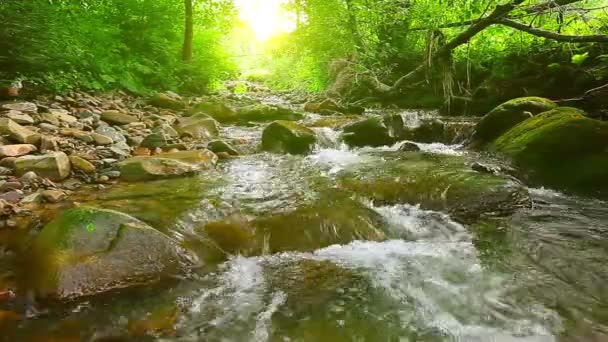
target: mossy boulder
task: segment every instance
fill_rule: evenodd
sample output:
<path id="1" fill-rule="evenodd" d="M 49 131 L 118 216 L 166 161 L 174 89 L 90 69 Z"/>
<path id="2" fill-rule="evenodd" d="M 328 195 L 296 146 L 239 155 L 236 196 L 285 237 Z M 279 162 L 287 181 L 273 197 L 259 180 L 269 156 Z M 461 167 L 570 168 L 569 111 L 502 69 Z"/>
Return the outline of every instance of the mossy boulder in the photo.
<path id="1" fill-rule="evenodd" d="M 318 119 L 309 124 L 310 127 L 325 127 L 335 129 L 340 129 L 346 126 L 355 122 L 359 122 L 365 120 L 365 117 L 360 115 L 345 115 L 341 116 L 329 116 Z"/>
<path id="2" fill-rule="evenodd" d="M 380 146 L 391 145 L 399 141 L 406 130 L 403 119 L 400 115 L 395 114 L 392 114 L 381 117 L 376 117 L 370 118 L 357 122 L 348 125 L 343 128 L 342 140 L 351 147 L 358 147 L 369 146 L 376 147 Z"/>
<path id="3" fill-rule="evenodd" d="M 180 119 L 175 129 L 181 137 L 189 137 L 197 139 L 210 139 L 219 135 L 220 125 L 216 120 L 206 115 L 200 113 L 189 117 Z"/>
<path id="4" fill-rule="evenodd" d="M 475 147 L 482 147 L 492 142 L 501 135 L 519 123 L 537 114 L 548 111 L 557 107 L 555 103 L 549 99 L 538 97 L 523 97 L 510 100 L 498 106 L 484 116 L 476 126 L 471 141 L 471 145 Z"/>
<path id="5" fill-rule="evenodd" d="M 588 194 L 594 194 L 604 197 L 608 196 L 608 123 L 586 117 L 584 112 L 575 108 L 561 107 L 546 112 L 529 119 L 512 128 L 495 141 L 491 148 L 510 157 L 513 161 L 525 174 L 529 180 L 535 183 L 566 190 Z"/>
<path id="6" fill-rule="evenodd" d="M 358 167 L 340 173 L 338 179 L 339 187 L 380 204 L 391 204 L 407 203 L 413 205 L 419 204 L 424 209 L 449 212 L 456 220 L 467 223 L 476 221 L 483 214 L 504 215 L 513 213 L 516 209 L 528 206 L 530 202 L 529 195 L 524 187 L 511 179 L 490 174 L 477 173 L 470 168 L 463 157 L 428 154 L 417 152 L 392 152 L 383 154 L 385 161 L 380 168 L 376 162 L 363 163 Z"/>
<path id="7" fill-rule="evenodd" d="M 255 104 L 240 108 L 238 111 L 238 117 L 240 122 L 267 122 L 276 120 L 293 121 L 301 120 L 304 117 L 302 113 L 298 113 L 291 109 L 282 107 L 263 104 Z"/>
<path id="8" fill-rule="evenodd" d="M 168 92 L 166 93 L 158 93 L 152 96 L 148 101 L 149 104 L 160 108 L 175 110 L 182 110 L 186 108 L 186 105 L 182 98 L 179 95 Z"/>
<path id="9" fill-rule="evenodd" d="M 305 154 L 310 152 L 317 140 L 317 138 L 314 131 L 308 128 L 289 121 L 284 121 L 276 121 L 270 124 L 264 129 L 262 137 L 262 149 L 269 152 L 279 153 L 300 154 Z"/>
<path id="10" fill-rule="evenodd" d="M 131 216 L 115 211 L 81 207 L 65 211 L 44 227 L 38 236 L 34 239 L 27 256 L 29 281 L 27 285 L 33 289 L 38 296 L 49 299 L 68 300 L 98 294 L 111 290 L 156 282 L 162 277 L 179 273 L 187 261 L 183 253 L 173 240 Z"/>
<path id="11" fill-rule="evenodd" d="M 195 105 L 190 113 L 197 113 L 201 112 L 206 114 L 221 123 L 230 123 L 238 121 L 238 113 L 234 108 L 219 100 L 211 100 Z"/>
<path id="12" fill-rule="evenodd" d="M 194 175 L 197 171 L 210 168 L 217 162 L 217 156 L 213 153 L 207 150 L 198 150 L 194 151 L 184 151 L 158 154 L 153 156 L 139 156 L 130 158 L 119 163 L 121 174 L 121 179 L 132 182 L 156 180 L 161 179 L 181 177 Z"/>
<path id="13" fill-rule="evenodd" d="M 221 140 L 215 140 L 208 143 L 207 148 L 211 151 L 217 154 L 218 153 L 226 153 L 233 156 L 236 156 L 240 154 L 232 145 L 225 141 Z"/>

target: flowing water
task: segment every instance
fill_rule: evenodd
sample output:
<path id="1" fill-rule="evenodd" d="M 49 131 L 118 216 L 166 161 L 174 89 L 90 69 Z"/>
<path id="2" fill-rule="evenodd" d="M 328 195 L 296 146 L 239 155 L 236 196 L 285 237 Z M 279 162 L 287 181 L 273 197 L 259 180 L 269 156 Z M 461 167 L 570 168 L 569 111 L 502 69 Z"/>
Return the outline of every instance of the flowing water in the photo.
<path id="1" fill-rule="evenodd" d="M 220 163 L 217 170 L 189 180 L 184 184 L 196 195 L 166 197 L 161 185 L 142 199 L 115 196 L 97 199 L 102 205 L 139 216 L 192 246 L 204 241 L 199 228 L 206 223 L 231 218 L 237 220 L 270 219 L 320 201 L 323 207 L 318 213 L 338 212 L 345 221 L 360 211 L 383 222 L 383 238 L 322 245 L 278 244 L 268 240 L 261 253 L 236 253 L 162 286 L 136 289 L 53 308 L 31 320 L 22 321 L 7 332 L 7 340 L 82 341 L 346 341 L 608 341 L 608 206 L 603 201 L 569 196 L 547 189 L 529 189 L 533 205 L 508 216 L 487 217 L 467 226 L 444 212 L 424 209 L 415 203 L 388 204 L 375 202 L 338 189 L 339 176 L 371 164 L 379 168 L 399 149 L 399 145 L 377 148 L 349 149 L 341 145 L 332 129 L 316 129 L 321 142 L 310 156 L 294 156 L 257 153 Z M 305 218 L 285 221 L 294 232 L 283 239 L 289 242 L 310 231 L 337 229 L 333 221 Z M 223 135 L 240 141 L 240 148 L 254 150 L 260 139 L 261 128 L 228 127 Z M 470 161 L 480 158 L 457 145 L 419 144 L 423 153 L 461 157 Z M 145 214 L 171 205 L 173 217 Z M 170 181 L 169 192 L 180 194 L 182 181 Z M 361 207 L 351 214 L 344 202 Z"/>

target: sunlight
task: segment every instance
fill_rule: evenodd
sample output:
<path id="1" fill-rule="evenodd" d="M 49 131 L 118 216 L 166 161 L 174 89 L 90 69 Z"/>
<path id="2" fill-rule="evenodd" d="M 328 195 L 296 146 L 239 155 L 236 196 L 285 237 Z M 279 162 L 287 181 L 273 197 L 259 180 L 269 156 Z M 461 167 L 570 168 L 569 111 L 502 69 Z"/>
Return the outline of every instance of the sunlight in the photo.
<path id="1" fill-rule="evenodd" d="M 282 7 L 283 0 L 235 0 L 235 3 L 240 13 L 240 18 L 254 31 L 256 38 L 260 41 L 264 41 L 274 36 L 281 34 L 290 32 L 294 30 L 296 25 L 294 20 Z"/>

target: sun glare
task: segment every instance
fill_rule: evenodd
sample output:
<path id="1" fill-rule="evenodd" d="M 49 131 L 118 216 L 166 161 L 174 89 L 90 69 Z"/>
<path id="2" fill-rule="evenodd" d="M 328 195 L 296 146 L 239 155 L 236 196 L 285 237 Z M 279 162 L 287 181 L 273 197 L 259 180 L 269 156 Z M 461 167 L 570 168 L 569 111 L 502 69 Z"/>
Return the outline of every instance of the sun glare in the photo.
<path id="1" fill-rule="evenodd" d="M 295 28 L 295 22 L 291 16 L 281 7 L 284 0 L 236 0 L 235 2 L 240 14 L 240 18 L 253 30 L 257 39 L 263 41 L 279 34 L 293 31 Z"/>

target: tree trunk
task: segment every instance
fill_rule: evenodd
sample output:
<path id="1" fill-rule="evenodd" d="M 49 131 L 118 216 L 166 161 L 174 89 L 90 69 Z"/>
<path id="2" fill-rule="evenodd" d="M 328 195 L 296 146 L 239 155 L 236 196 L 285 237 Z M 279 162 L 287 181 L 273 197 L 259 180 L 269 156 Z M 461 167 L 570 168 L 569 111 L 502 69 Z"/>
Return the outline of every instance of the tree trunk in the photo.
<path id="1" fill-rule="evenodd" d="M 193 0 L 184 0 L 185 10 L 185 25 L 184 36 L 183 51 L 182 58 L 185 63 L 189 63 L 192 61 L 193 53 L 193 4 Z"/>

